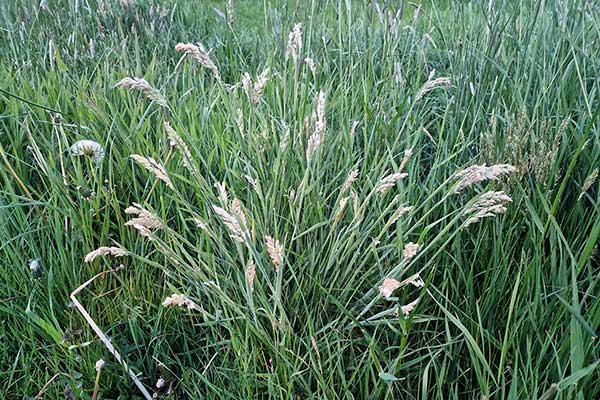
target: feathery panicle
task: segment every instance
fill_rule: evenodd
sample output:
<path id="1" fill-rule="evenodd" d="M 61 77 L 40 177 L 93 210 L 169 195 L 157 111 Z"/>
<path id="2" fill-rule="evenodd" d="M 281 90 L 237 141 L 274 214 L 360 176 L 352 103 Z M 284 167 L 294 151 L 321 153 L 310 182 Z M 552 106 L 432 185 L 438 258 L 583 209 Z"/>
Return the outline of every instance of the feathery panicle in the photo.
<path id="1" fill-rule="evenodd" d="M 412 242 L 408 242 L 405 246 L 403 250 L 403 256 L 407 259 L 409 259 L 415 256 L 418 252 L 421 246 Z"/>
<path id="2" fill-rule="evenodd" d="M 104 157 L 105 153 L 103 147 L 98 143 L 94 141 L 90 140 L 81 140 L 76 142 L 70 147 L 70 151 L 71 155 L 76 156 L 83 156 L 81 155 L 89 156 L 95 162 L 100 162 Z"/>
<path id="3" fill-rule="evenodd" d="M 350 193 L 350 198 L 352 199 L 353 205 L 353 212 L 355 217 L 359 214 L 360 208 L 359 202 L 358 195 L 354 190 L 351 190 Z"/>
<path id="4" fill-rule="evenodd" d="M 141 92 L 150 100 L 155 102 L 163 107 L 168 108 L 167 102 L 164 96 L 156 89 L 151 86 L 146 80 L 142 78 L 132 77 L 125 77 L 114 86 L 124 88 L 130 90 L 136 90 Z"/>
<path id="5" fill-rule="evenodd" d="M 222 205 L 226 207 L 227 207 L 228 203 L 228 193 L 226 189 L 225 182 L 216 182 L 214 185 L 215 188 L 217 188 L 218 194 L 218 198 Z"/>
<path id="6" fill-rule="evenodd" d="M 356 132 L 356 129 L 359 123 L 359 121 L 353 121 L 350 132 L 350 137 L 352 141 L 354 140 Z"/>
<path id="7" fill-rule="evenodd" d="M 347 203 L 350 198 L 351 197 L 344 197 L 340 199 L 337 212 L 336 213 L 334 218 L 334 222 L 337 223 L 343 214 L 344 211 Z"/>
<path id="8" fill-rule="evenodd" d="M 416 305 L 417 305 L 419 301 L 418 297 L 417 299 L 407 305 L 401 306 L 401 310 L 404 316 L 406 317 L 410 315 L 413 311 Z"/>
<path id="9" fill-rule="evenodd" d="M 165 121 L 164 123 L 164 127 L 167 133 L 170 143 L 170 145 L 180 151 L 183 157 L 183 163 L 186 168 L 192 169 L 192 163 L 191 165 L 192 158 L 191 154 L 187 145 L 174 129 L 170 126 L 169 122 Z"/>
<path id="10" fill-rule="evenodd" d="M 150 238 L 154 230 L 163 229 L 165 226 L 157 216 L 145 209 L 139 203 L 133 203 L 133 206 L 129 207 L 125 210 L 125 214 L 135 215 L 136 217 L 131 219 L 125 223 L 125 225 L 134 227 L 142 236 Z"/>
<path id="11" fill-rule="evenodd" d="M 401 172 L 404 168 L 408 162 L 413 153 L 413 149 L 412 148 L 408 148 L 410 149 L 406 150 L 402 161 L 399 167 L 398 173 L 399 172 Z"/>
<path id="12" fill-rule="evenodd" d="M 308 57 L 307 57 L 304 59 L 304 63 L 308 66 L 314 76 L 315 72 L 316 74 L 316 66 L 315 62 L 312 58 Z"/>
<path id="13" fill-rule="evenodd" d="M 379 293 L 387 299 L 389 299 L 395 290 L 399 288 L 401 286 L 400 282 L 395 279 L 391 278 L 386 278 L 379 287 Z"/>
<path id="14" fill-rule="evenodd" d="M 129 156 L 135 161 L 157 177 L 160 180 L 167 184 L 170 188 L 174 190 L 175 188 L 164 167 L 160 164 L 154 159 L 148 156 L 148 158 L 135 154 Z"/>
<path id="15" fill-rule="evenodd" d="M 302 23 L 297 23 L 289 34 L 288 37 L 288 42 L 285 54 L 285 59 L 286 61 L 291 57 L 296 63 L 299 57 L 302 47 Z"/>
<path id="16" fill-rule="evenodd" d="M 476 183 L 488 180 L 498 180 L 503 176 L 516 172 L 516 168 L 509 164 L 500 164 L 489 166 L 484 165 L 474 165 L 456 173 L 456 177 L 458 178 L 458 185 L 455 192 L 458 192 L 464 188 L 471 186 Z"/>
<path id="17" fill-rule="evenodd" d="M 246 94 L 252 103 L 252 104 L 256 105 L 259 103 L 269 78 L 270 71 L 267 67 L 258 77 L 255 83 L 249 73 L 245 73 L 242 79 L 242 86 Z"/>
<path id="18" fill-rule="evenodd" d="M 242 137 L 245 136 L 245 132 L 244 119 L 243 112 L 241 108 L 238 108 L 237 110 L 236 121 L 238 128 Z"/>
<path id="19" fill-rule="evenodd" d="M 325 106 L 325 95 L 323 91 L 320 91 L 318 95 L 315 110 L 313 114 L 314 127 L 312 133 L 309 137 L 306 152 L 306 157 L 309 162 L 313 154 L 322 144 L 324 140 L 325 136 L 326 127 Z"/>
<path id="20" fill-rule="evenodd" d="M 391 187 L 395 186 L 396 182 L 397 182 L 409 175 L 406 173 L 399 172 L 397 173 L 391 174 L 381 179 L 377 186 L 375 190 L 381 195 L 385 195 Z"/>
<path id="21" fill-rule="evenodd" d="M 252 258 L 250 258 L 247 264 L 245 275 L 250 288 L 253 288 L 253 284 L 255 277 L 256 273 L 256 269 L 255 264 Z"/>
<path id="22" fill-rule="evenodd" d="M 278 273 L 283 262 L 284 255 L 282 246 L 279 241 L 275 239 L 270 236 L 266 235 L 265 240 L 267 251 L 272 262 L 275 268 L 276 273 L 277 271 Z"/>
<path id="23" fill-rule="evenodd" d="M 226 6 L 227 18 L 226 17 L 228 26 L 233 26 L 235 19 L 235 13 L 234 0 L 227 0 Z"/>
<path id="24" fill-rule="evenodd" d="M 234 240 L 240 243 L 246 243 L 247 232 L 239 220 L 236 216 L 229 213 L 228 211 L 221 207 L 214 205 L 213 204 L 213 208 L 215 212 L 219 217 L 227 228 L 229 232 L 230 237 Z"/>
<path id="25" fill-rule="evenodd" d="M 342 186 L 341 191 L 342 195 L 344 193 L 351 188 L 352 185 L 356 180 L 358 176 L 359 172 L 357 169 L 350 171 L 343 185 Z"/>
<path id="26" fill-rule="evenodd" d="M 195 45 L 191 43 L 178 43 L 175 47 L 176 51 L 185 53 L 191 58 L 197 61 L 201 65 L 206 68 L 211 70 L 218 81 L 221 81 L 221 78 L 219 70 L 212 60 L 208 51 L 204 47 L 200 42 Z"/>
<path id="27" fill-rule="evenodd" d="M 390 220 L 389 224 L 391 225 L 397 222 L 403 215 L 412 211 L 414 207 L 410 206 L 406 207 L 405 206 L 401 206 L 395 211 Z"/>
<path id="28" fill-rule="evenodd" d="M 234 198 L 231 204 L 231 211 L 233 216 L 237 218 L 243 229 L 247 229 L 247 220 L 244 212 L 243 209 L 241 201 L 237 198 Z"/>
<path id="29" fill-rule="evenodd" d="M 193 220 L 197 227 L 202 230 L 205 231 L 208 229 L 207 225 L 202 219 L 198 218 L 194 218 Z"/>
<path id="30" fill-rule="evenodd" d="M 244 177 L 252 187 L 255 192 L 257 193 L 259 192 L 257 180 L 248 175 L 244 175 Z"/>
<path id="31" fill-rule="evenodd" d="M 115 247 L 100 247 L 95 250 L 87 254 L 84 259 L 84 262 L 88 263 L 91 262 L 98 257 L 105 256 L 110 256 L 115 258 L 120 257 L 127 255 L 127 252 L 119 248 Z"/>
<path id="32" fill-rule="evenodd" d="M 498 214 L 503 214 L 506 210 L 506 205 L 512 201 L 512 199 L 502 191 L 494 192 L 496 191 L 490 191 L 481 195 L 477 201 L 471 206 L 465 210 L 465 214 L 469 216 L 464 223 L 464 227 L 479 222 L 482 218 L 489 217 L 493 217 Z"/>
<path id="33" fill-rule="evenodd" d="M 165 307 L 173 306 L 178 307 L 186 307 L 190 310 L 196 309 L 197 305 L 190 299 L 186 296 L 182 294 L 173 294 L 168 297 L 163 301 L 162 305 Z"/>
<path id="34" fill-rule="evenodd" d="M 401 286 L 412 285 L 416 287 L 423 287 L 425 282 L 421 279 L 420 274 L 416 273 L 408 278 L 401 282 Z"/>
<path id="35" fill-rule="evenodd" d="M 286 124 L 285 123 L 284 132 L 284 133 L 281 139 L 279 147 L 280 147 L 280 150 L 285 150 L 287 147 L 289 143 L 290 139 L 290 129 L 288 125 Z"/>
<path id="36" fill-rule="evenodd" d="M 451 81 L 449 78 L 443 77 L 432 79 L 434 78 L 430 75 L 429 79 L 425 83 L 421 88 L 417 94 L 415 98 L 415 102 L 419 101 L 422 98 L 429 92 L 433 90 L 438 87 L 448 87 L 451 85 Z"/>
<path id="37" fill-rule="evenodd" d="M 598 176 L 599 170 L 598 168 L 595 168 L 588 176 L 585 180 L 584 183 L 581 188 L 580 193 L 578 197 L 578 201 L 579 201 L 595 182 Z"/>

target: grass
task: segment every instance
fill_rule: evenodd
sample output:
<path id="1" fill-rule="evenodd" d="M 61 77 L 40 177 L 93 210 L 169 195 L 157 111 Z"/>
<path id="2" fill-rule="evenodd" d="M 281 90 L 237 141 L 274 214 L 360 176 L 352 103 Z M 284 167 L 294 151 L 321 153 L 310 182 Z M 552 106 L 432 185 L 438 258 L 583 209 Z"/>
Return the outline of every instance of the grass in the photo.
<path id="1" fill-rule="evenodd" d="M 32 398 L 45 386 L 45 398 L 93 397 L 96 360 L 107 361 L 99 376 L 99 398 L 132 398 L 142 394 L 70 301 L 69 294 L 94 275 L 123 264 L 125 269 L 96 279 L 76 297 L 152 393 L 160 376 L 168 383 L 157 393 L 162 398 L 221 398 L 592 399 L 600 396 L 598 331 L 600 326 L 599 266 L 600 205 L 597 182 L 580 195 L 587 179 L 600 164 L 599 88 L 600 9 L 589 1 L 498 2 L 423 2 L 419 10 L 403 1 L 403 13 L 381 1 L 383 15 L 399 15 L 396 20 L 381 16 L 374 5 L 356 1 L 236 1 L 234 22 L 228 25 L 214 8 L 225 14 L 225 2 L 167 2 L 164 15 L 151 0 L 125 5 L 105 0 L 104 12 L 96 2 L 48 1 L 48 11 L 33 1 L 16 0 L 0 3 L 0 235 L 0 398 Z M 513 164 L 519 171 L 497 180 L 483 181 L 456 192 L 457 171 L 480 164 Z M 488 191 L 503 191 L 513 199 L 504 213 L 465 226 L 472 206 Z M 230 207 L 236 197 L 248 221 L 243 244 L 234 240 L 212 206 Z M 166 225 L 146 238 L 125 223 L 133 217 L 124 211 L 138 202 Z M 126 76 L 143 77 L 165 97 L 168 108 L 114 85 Z M 174 50 L 177 42 L 203 42 L 223 79 Z M 322 145 L 306 160 L 307 140 L 316 129 L 311 120 L 319 92 L 324 92 L 326 128 Z M 301 21 L 304 39 L 299 61 L 310 56 L 317 64 L 315 74 L 303 63 L 285 59 L 288 33 Z M 239 84 L 247 71 L 254 78 L 268 67 L 271 73 L 259 103 L 254 106 Z M 101 162 L 69 155 L 69 146 L 81 139 L 97 140 L 107 152 Z M 404 285 L 387 300 L 377 292 L 384 278 L 406 279 L 417 272 L 425 286 Z M 162 162 L 174 188 L 169 187 L 130 158 L 133 153 Z M 404 169 L 408 175 L 382 195 L 375 190 L 383 177 L 399 170 L 408 149 L 414 149 Z M 129 254 L 119 259 L 102 257 L 85 264 L 84 255 L 101 246 L 119 247 Z M 166 119 L 190 149 L 190 157 L 170 144 L 163 123 Z M 162 307 L 163 300 L 176 292 L 188 296 L 197 308 Z M 264 239 L 268 234 L 284 248 L 281 266 L 273 265 Z M 452 81 L 418 97 L 433 72 Z M 402 250 L 411 242 L 422 246 L 413 258 L 404 257 Z M 350 190 L 341 189 L 353 169 L 360 171 Z M 223 181 L 229 197 L 226 206 L 214 184 Z M 257 269 L 252 287 L 245 276 L 249 262 Z M 407 317 L 400 307 L 419 299 Z M 42 266 L 36 274 L 28 266 L 34 258 Z M 394 221 L 403 206 L 412 209 Z"/>

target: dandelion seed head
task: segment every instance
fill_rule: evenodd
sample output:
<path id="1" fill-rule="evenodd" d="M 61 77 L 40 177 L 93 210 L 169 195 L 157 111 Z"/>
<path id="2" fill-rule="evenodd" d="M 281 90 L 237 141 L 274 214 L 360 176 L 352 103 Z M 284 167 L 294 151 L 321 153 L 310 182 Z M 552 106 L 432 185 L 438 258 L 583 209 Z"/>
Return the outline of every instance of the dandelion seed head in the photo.
<path id="1" fill-rule="evenodd" d="M 87 156 L 91 158 L 94 162 L 100 162 L 104 157 L 105 153 L 103 147 L 98 143 L 92 140 L 81 140 L 74 143 L 70 148 L 70 152 L 72 156 Z"/>

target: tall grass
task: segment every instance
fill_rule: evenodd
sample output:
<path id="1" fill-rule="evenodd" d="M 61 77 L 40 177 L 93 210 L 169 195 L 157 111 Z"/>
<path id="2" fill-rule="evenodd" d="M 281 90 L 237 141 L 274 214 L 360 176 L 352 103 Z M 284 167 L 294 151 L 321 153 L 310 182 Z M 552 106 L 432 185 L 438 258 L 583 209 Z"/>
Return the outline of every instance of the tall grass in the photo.
<path id="1" fill-rule="evenodd" d="M 77 298 L 148 389 L 166 398 L 421 398 L 448 399 L 597 398 L 600 318 L 598 244 L 600 217 L 598 186 L 590 177 L 599 166 L 600 144 L 598 117 L 600 10 L 588 1 L 431 3 L 390 5 L 349 1 L 179 2 L 48 2 L 47 9 L 25 0 L 1 3 L 0 66 L 0 319 L 0 392 L 6 398 L 34 397 L 44 386 L 46 398 L 91 397 L 97 380 L 100 398 L 131 398 L 142 394 L 71 302 L 68 294 L 96 274 L 124 264 L 124 269 L 93 281 Z M 466 167 L 507 163 L 518 170 L 474 183 L 460 184 Z M 73 156 L 69 149 L 78 140 L 94 140 L 103 147 L 104 157 Z M 206 53 L 188 54 L 176 44 L 201 42 Z M 107 362 L 98 374 L 94 367 L 99 358 Z"/>

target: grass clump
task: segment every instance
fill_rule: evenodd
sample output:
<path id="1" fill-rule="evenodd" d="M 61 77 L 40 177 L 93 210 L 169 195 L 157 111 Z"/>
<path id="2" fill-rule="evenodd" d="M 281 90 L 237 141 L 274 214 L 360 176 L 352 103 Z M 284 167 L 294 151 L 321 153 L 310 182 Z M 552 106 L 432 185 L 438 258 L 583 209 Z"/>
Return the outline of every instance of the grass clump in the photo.
<path id="1" fill-rule="evenodd" d="M 596 398 L 598 394 L 598 243 L 600 216 L 596 178 L 600 154 L 598 130 L 598 9 L 584 0 L 570 2 L 448 5 L 427 2 L 413 7 L 353 2 L 211 2 L 200 6 L 185 2 L 44 2 L 39 7 L 23 0 L 0 5 L 4 33 L 0 46 L 12 59 L 0 61 L 0 221 L 0 273 L 3 278 L 0 337 L 1 393 L 8 398 L 27 396 L 121 398 L 145 395 L 139 387 L 162 398 L 512 398 Z M 127 365 L 118 363 L 106 344 L 116 349 Z M 75 298 L 69 294 L 98 274 Z"/>

